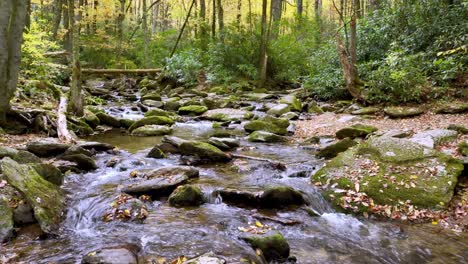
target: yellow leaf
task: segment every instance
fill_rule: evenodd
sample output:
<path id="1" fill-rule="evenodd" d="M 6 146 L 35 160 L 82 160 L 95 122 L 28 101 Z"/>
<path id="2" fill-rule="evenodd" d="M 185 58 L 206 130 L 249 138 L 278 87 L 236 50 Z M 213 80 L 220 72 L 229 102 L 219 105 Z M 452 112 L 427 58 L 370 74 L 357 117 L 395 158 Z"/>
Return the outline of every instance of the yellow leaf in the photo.
<path id="1" fill-rule="evenodd" d="M 260 228 L 264 227 L 264 226 L 260 221 L 256 221 L 255 224 L 256 226 Z"/>
<path id="2" fill-rule="evenodd" d="M 432 225 L 437 225 L 439 223 L 436 221 L 432 221 Z"/>

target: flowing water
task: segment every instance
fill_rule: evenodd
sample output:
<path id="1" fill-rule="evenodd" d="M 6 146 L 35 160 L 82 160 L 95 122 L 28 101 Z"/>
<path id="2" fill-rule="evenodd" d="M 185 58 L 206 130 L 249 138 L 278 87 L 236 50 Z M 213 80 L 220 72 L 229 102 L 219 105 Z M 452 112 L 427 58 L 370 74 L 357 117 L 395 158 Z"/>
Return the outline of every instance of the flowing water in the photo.
<path id="1" fill-rule="evenodd" d="M 161 137 L 133 137 L 113 130 L 89 139 L 109 143 L 119 148 L 118 154 L 101 153 L 97 157 L 99 169 L 89 173 L 68 175 L 63 186 L 68 195 L 68 208 L 59 237 L 32 241 L 21 237 L 4 248 L 8 253 L 16 253 L 24 263 L 79 263 L 83 255 L 91 251 L 111 246 L 134 245 L 141 248 L 140 256 L 159 256 L 172 259 L 182 255 L 192 257 L 212 251 L 226 259 L 230 263 L 238 263 L 241 258 L 256 259 L 255 253 L 246 243 L 238 238 L 244 234 L 237 227 L 245 227 L 256 220 L 255 215 L 262 215 L 297 221 L 296 225 L 284 225 L 266 220 L 261 221 L 284 234 L 291 247 L 291 255 L 297 257 L 297 263 L 468 263 L 468 235 L 458 234 L 429 225 L 409 225 L 396 222 L 375 221 L 335 212 L 309 182 L 309 178 L 288 177 L 295 172 L 303 172 L 303 176 L 309 176 L 323 164 L 307 150 L 293 144 L 255 144 L 242 140 L 240 149 L 235 153 L 278 160 L 289 165 L 286 171 L 279 171 L 260 161 L 235 159 L 232 163 L 200 166 L 200 178 L 194 181 L 203 191 L 208 202 L 196 208 L 172 208 L 163 200 L 147 203 L 149 215 L 142 223 L 116 221 L 107 223 L 102 221 L 102 216 L 119 194 L 122 183 L 128 179 L 130 171 L 179 164 L 179 157 L 175 155 L 159 160 L 145 157 L 150 148 L 161 141 Z M 310 216 L 303 207 L 292 210 L 258 210 L 227 205 L 212 193 L 216 190 L 227 187 L 242 190 L 261 190 L 273 185 L 287 185 L 304 192 L 310 207 L 322 216 Z M 210 122 L 177 123 L 173 135 L 188 139 L 206 138 L 212 130 Z M 105 162 L 114 157 L 120 158 L 120 162 L 113 168 L 106 167 Z"/>

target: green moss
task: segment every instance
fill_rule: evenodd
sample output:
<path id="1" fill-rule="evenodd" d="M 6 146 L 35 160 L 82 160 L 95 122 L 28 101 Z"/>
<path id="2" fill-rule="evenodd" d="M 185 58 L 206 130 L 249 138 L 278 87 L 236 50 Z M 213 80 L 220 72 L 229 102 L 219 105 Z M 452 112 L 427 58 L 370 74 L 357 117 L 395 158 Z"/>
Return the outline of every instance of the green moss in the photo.
<path id="1" fill-rule="evenodd" d="M 336 137 L 339 139 L 349 138 L 353 139 L 359 137 L 364 137 L 371 133 L 372 133 L 378 130 L 377 128 L 372 126 L 360 124 L 356 124 L 342 129 L 336 132 Z"/>
<path id="2" fill-rule="evenodd" d="M 161 101 L 161 97 L 160 94 L 156 93 L 150 93 L 152 94 L 148 94 L 141 97 L 141 101 L 149 100 L 160 101 Z"/>
<path id="3" fill-rule="evenodd" d="M 218 148 L 210 144 L 204 142 L 194 141 L 186 141 L 179 145 L 179 150 L 182 154 L 189 155 L 197 156 L 203 159 L 215 161 L 229 161 L 231 158 L 226 154 Z"/>
<path id="4" fill-rule="evenodd" d="M 338 142 L 327 146 L 319 151 L 317 154 L 318 157 L 328 158 L 332 158 L 339 154 L 340 153 L 345 151 L 351 147 L 355 146 L 358 143 L 352 139 L 346 138 Z"/>
<path id="5" fill-rule="evenodd" d="M 179 207 L 190 206 L 197 206 L 203 203 L 203 194 L 200 188 L 196 186 L 192 185 L 185 185 L 183 186 L 179 186 L 169 197 L 168 201 L 171 206 Z"/>
<path id="6" fill-rule="evenodd" d="M 206 106 L 196 105 L 191 105 L 187 106 L 184 106 L 179 108 L 178 112 L 181 114 L 189 114 L 200 115 L 209 110 L 208 109 Z"/>
<path id="7" fill-rule="evenodd" d="M 260 249 L 263 255 L 268 262 L 272 262 L 279 261 L 281 262 L 286 260 L 289 256 L 290 252 L 290 247 L 288 243 L 281 233 L 277 232 L 277 233 L 271 235 L 261 236 L 254 236 L 242 238 L 255 249 Z"/>
<path id="8" fill-rule="evenodd" d="M 156 109 L 152 109 L 145 113 L 145 117 L 157 116 L 161 116 L 168 117 L 175 116 L 175 113 L 169 112 L 166 111 L 161 109 L 155 108 Z"/>
<path id="9" fill-rule="evenodd" d="M 134 129 L 147 125 L 170 125 L 174 124 L 174 120 L 168 117 L 162 116 L 152 116 L 150 117 L 146 117 L 139 120 L 130 126 L 129 130 L 131 133 Z"/>

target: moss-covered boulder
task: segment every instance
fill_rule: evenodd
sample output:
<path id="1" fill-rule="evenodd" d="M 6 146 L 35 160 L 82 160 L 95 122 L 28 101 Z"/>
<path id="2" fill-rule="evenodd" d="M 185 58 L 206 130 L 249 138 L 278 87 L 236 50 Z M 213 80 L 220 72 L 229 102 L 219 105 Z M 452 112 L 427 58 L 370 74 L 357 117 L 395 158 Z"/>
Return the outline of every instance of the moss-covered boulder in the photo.
<path id="1" fill-rule="evenodd" d="M 143 126 L 150 125 L 172 125 L 174 124 L 174 120 L 168 117 L 162 116 L 153 116 L 149 117 L 146 117 L 139 120 L 134 123 L 128 130 L 131 132 L 136 129 Z"/>
<path id="2" fill-rule="evenodd" d="M 259 251 L 268 263 L 275 263 L 279 262 L 281 263 L 286 261 L 289 256 L 290 252 L 290 247 L 288 243 L 281 233 L 277 232 L 270 232 L 264 235 L 255 235 L 244 237 L 240 237 L 249 244 L 250 244 L 252 248 Z"/>
<path id="3" fill-rule="evenodd" d="M 288 95 L 280 99 L 280 103 L 284 103 L 289 105 L 293 111 L 298 111 L 298 112 L 302 111 L 303 106 L 301 101 L 294 95 Z"/>
<path id="4" fill-rule="evenodd" d="M 168 127 L 169 126 L 151 125 L 147 125 L 140 127 L 133 130 L 131 134 L 135 136 L 156 136 L 167 135 L 172 133 L 172 128 Z"/>
<path id="5" fill-rule="evenodd" d="M 156 109 L 152 109 L 145 113 L 145 117 L 157 116 L 161 116 L 170 117 L 175 116 L 175 113 L 166 111 L 158 108 L 154 108 Z"/>
<path id="6" fill-rule="evenodd" d="M 466 135 L 467 133 L 468 135 L 468 128 L 466 126 L 460 125 L 452 124 L 448 126 L 447 129 L 456 131 L 460 134 Z"/>
<path id="7" fill-rule="evenodd" d="M 287 140 L 286 137 L 282 136 L 272 133 L 264 131 L 254 131 L 248 136 L 248 140 L 252 142 L 262 142 L 267 143 L 280 142 L 284 142 Z"/>
<path id="8" fill-rule="evenodd" d="M 203 194 L 200 188 L 194 185 L 184 185 L 176 188 L 173 192 L 169 197 L 168 201 L 171 206 L 177 207 L 196 206 L 200 205 L 204 202 L 203 198 Z"/>
<path id="9" fill-rule="evenodd" d="M 0 160 L 5 157 L 8 157 L 12 159 L 21 164 L 30 163 L 42 163 L 41 159 L 32 153 L 28 151 L 14 149 L 9 147 L 1 147 L 0 145 Z"/>
<path id="10" fill-rule="evenodd" d="M 458 151 L 461 155 L 465 156 L 468 156 L 468 141 L 463 141 L 459 143 L 458 147 Z"/>
<path id="11" fill-rule="evenodd" d="M 287 129 L 289 125 L 289 120 L 285 119 L 277 118 L 269 116 L 267 116 L 263 118 L 258 120 L 255 120 L 248 122 L 244 125 L 244 129 L 248 132 L 260 131 L 260 130 L 280 135 L 284 135 L 287 134 Z"/>
<path id="12" fill-rule="evenodd" d="M 154 146 L 147 155 L 147 157 L 151 158 L 160 159 L 166 158 L 166 156 L 164 152 L 157 146 Z"/>
<path id="13" fill-rule="evenodd" d="M 100 126 L 100 120 L 97 116 L 97 115 L 92 112 L 88 110 L 85 110 L 84 113 L 84 115 L 82 119 L 85 122 L 92 128 L 95 129 L 99 124 Z"/>
<path id="14" fill-rule="evenodd" d="M 307 105 L 307 112 L 313 114 L 320 114 L 324 113 L 324 110 L 315 102 L 309 102 Z"/>
<path id="15" fill-rule="evenodd" d="M 200 115 L 208 111 L 208 108 L 206 106 L 196 105 L 187 105 L 189 106 L 184 106 L 179 108 L 178 110 L 179 114 L 184 115 Z"/>
<path id="16" fill-rule="evenodd" d="M 451 103 L 453 104 L 449 104 L 439 107 L 436 111 L 436 113 L 441 114 L 455 114 L 468 112 L 468 103 Z"/>
<path id="17" fill-rule="evenodd" d="M 345 209 L 357 212 L 370 211 L 370 205 L 375 209 L 381 206 L 415 206 L 419 208 L 440 209 L 445 207 L 450 201 L 453 195 L 457 180 L 463 169 L 461 162 L 447 155 L 408 140 L 388 137 L 374 137 L 338 155 L 311 177 L 313 182 L 328 186 L 324 194 L 325 198 L 332 200 L 334 204 Z M 360 199 L 353 199 L 359 196 L 343 197 L 345 192 L 359 193 Z M 339 192 L 334 192 L 334 188 L 344 190 Z M 383 215 L 391 216 L 384 210 Z"/>
<path id="18" fill-rule="evenodd" d="M 278 97 L 274 94 L 264 93 L 247 93 L 243 96 L 249 100 L 257 101 L 259 102 L 263 101 L 267 99 L 272 99 Z"/>
<path id="19" fill-rule="evenodd" d="M 163 109 L 169 111 L 177 111 L 180 107 L 180 103 L 175 99 L 169 100 L 164 102 L 164 104 Z"/>
<path id="20" fill-rule="evenodd" d="M 299 206 L 305 204 L 305 201 L 301 193 L 288 186 L 277 186 L 266 189 L 260 197 L 260 203 L 262 208 L 283 208 L 296 205 Z"/>
<path id="21" fill-rule="evenodd" d="M 216 137 L 210 137 L 209 140 L 211 142 L 218 142 L 223 144 L 227 146 L 229 150 L 240 146 L 240 142 L 239 140 L 234 138 Z"/>
<path id="22" fill-rule="evenodd" d="M 253 117 L 253 113 L 249 111 L 237 109 L 227 108 L 222 108 L 218 109 L 215 109 L 206 111 L 201 117 L 204 119 L 214 121 L 224 122 L 233 121 L 238 121 L 246 119 L 250 119 Z"/>
<path id="23" fill-rule="evenodd" d="M 194 141 L 187 141 L 180 144 L 179 149 L 180 153 L 186 155 L 195 156 L 201 159 L 206 160 L 217 162 L 227 162 L 231 160 L 231 157 L 222 151 L 218 148 L 210 144 L 204 142 Z"/>
<path id="24" fill-rule="evenodd" d="M 47 181 L 40 176 L 33 167 L 26 165 L 22 165 L 9 158 L 4 158 L 0 164 L 4 174 L 9 184 L 13 186 L 23 194 L 27 201 L 33 208 L 35 217 L 39 223 L 42 230 L 47 233 L 56 234 L 58 230 L 63 211 L 65 207 L 64 197 L 59 187 Z"/>
<path id="25" fill-rule="evenodd" d="M 345 139 L 339 141 L 335 143 L 333 143 L 327 146 L 320 150 L 317 154 L 318 157 L 325 158 L 332 158 L 336 157 L 339 153 L 343 152 L 357 144 L 357 142 L 349 138 L 345 138 Z"/>
<path id="26" fill-rule="evenodd" d="M 0 192 L 0 243 L 2 243 L 6 242 L 11 239 L 14 235 L 14 231 L 13 210 L 14 209 L 9 206 L 9 201 L 7 197 L 5 196 Z"/>
<path id="27" fill-rule="evenodd" d="M 352 139 L 360 137 L 365 137 L 370 134 L 378 130 L 377 128 L 372 126 L 360 124 L 356 124 L 351 126 L 343 128 L 336 132 L 336 137 L 339 139 L 350 138 Z"/>
<path id="28" fill-rule="evenodd" d="M 405 118 L 412 117 L 420 115 L 424 113 L 424 110 L 420 108 L 416 107 L 388 107 L 384 108 L 384 113 L 388 116 L 392 118 Z"/>
<path id="29" fill-rule="evenodd" d="M 100 120 L 100 124 L 105 125 L 112 127 L 116 127 L 117 128 L 121 126 L 120 120 L 119 119 L 115 117 L 110 115 L 103 112 L 100 112 L 96 113 L 96 115 L 99 119 Z"/>
<path id="30" fill-rule="evenodd" d="M 64 178 L 64 176 L 61 171 L 51 164 L 41 163 L 32 163 L 34 164 L 30 164 L 36 171 L 39 175 L 40 175 L 46 180 L 54 184 L 59 186 L 63 184 Z"/>
<path id="31" fill-rule="evenodd" d="M 267 113 L 267 114 L 278 117 L 279 116 L 290 111 L 290 108 L 288 104 L 277 104 L 279 105 L 275 105 L 268 110 Z"/>
<path id="32" fill-rule="evenodd" d="M 376 107 L 365 107 L 360 109 L 352 111 L 351 114 L 356 115 L 371 115 L 375 114 L 380 111 L 380 109 Z"/>
<path id="33" fill-rule="evenodd" d="M 65 144 L 58 141 L 57 139 L 53 138 L 48 138 L 46 139 L 41 139 L 27 144 L 27 150 L 32 153 L 40 157 L 48 157 L 58 155 L 64 153 L 70 146 L 69 144 Z"/>
<path id="34" fill-rule="evenodd" d="M 289 112 L 282 114 L 280 117 L 280 118 L 290 120 L 295 120 L 299 119 L 299 115 L 297 113 L 293 112 Z"/>
<path id="35" fill-rule="evenodd" d="M 159 93 L 150 93 L 145 95 L 144 94 L 141 98 L 141 102 L 142 101 L 148 100 L 161 101 L 161 97 Z"/>

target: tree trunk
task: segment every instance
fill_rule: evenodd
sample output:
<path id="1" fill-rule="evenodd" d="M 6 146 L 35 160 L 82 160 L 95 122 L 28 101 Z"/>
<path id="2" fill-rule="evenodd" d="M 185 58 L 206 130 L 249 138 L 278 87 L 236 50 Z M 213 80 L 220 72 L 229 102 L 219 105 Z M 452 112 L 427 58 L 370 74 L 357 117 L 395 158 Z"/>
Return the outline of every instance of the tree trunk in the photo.
<path id="1" fill-rule="evenodd" d="M 242 0 L 238 0 L 237 7 L 237 12 L 236 21 L 238 29 L 240 30 L 241 29 L 242 9 Z"/>
<path id="2" fill-rule="evenodd" d="M 19 68 L 21 61 L 21 46 L 23 38 L 23 33 L 26 21 L 28 7 L 26 1 L 2 0 L 0 2 L 0 125 L 6 123 L 6 114 L 10 109 L 10 101 L 14 94 L 18 80 Z"/>
<path id="3" fill-rule="evenodd" d="M 212 21 L 211 28 L 212 38 L 215 39 L 216 35 L 216 0 L 212 0 Z"/>
<path id="4" fill-rule="evenodd" d="M 32 7 L 31 0 L 26 0 L 27 2 L 27 14 L 25 20 L 25 30 L 29 31 L 31 26 L 31 21 Z"/>
<path id="5" fill-rule="evenodd" d="M 68 0 L 69 20 L 70 25 L 69 26 L 70 35 L 72 51 L 72 57 L 71 55 L 72 65 L 72 75 L 70 89 L 70 102 L 68 106 L 68 112 L 72 113 L 79 117 L 83 116 L 84 112 L 84 102 L 82 93 L 81 74 L 81 69 L 79 57 L 79 39 L 80 33 L 78 29 L 79 19 L 79 13 L 75 18 L 74 5 L 74 0 Z"/>
<path id="6" fill-rule="evenodd" d="M 270 29 L 271 31 L 270 37 L 273 39 L 277 38 L 279 34 L 279 30 L 282 13 L 282 0 L 271 0 L 271 20 L 272 24 Z"/>
<path id="7" fill-rule="evenodd" d="M 120 64 L 121 64 L 121 56 L 123 51 L 122 48 L 123 50 L 122 44 L 123 46 L 123 24 L 125 17 L 125 6 L 126 0 L 119 0 L 120 4 L 120 7 L 117 20 L 117 34 L 118 38 L 117 53 L 117 63 Z"/>
<path id="8" fill-rule="evenodd" d="M 303 14 L 303 0 L 297 0 L 297 15 L 299 19 L 301 19 Z"/>
<path id="9" fill-rule="evenodd" d="M 379 10 L 380 4 L 381 1 L 379 0 L 369 0 L 370 8 L 373 11 L 377 10 L 378 8 Z"/>
<path id="10" fill-rule="evenodd" d="M 64 26 L 66 30 L 64 37 L 64 49 L 70 53 L 72 53 L 71 39 L 70 34 L 70 24 L 69 9 L 69 5 L 68 0 L 63 0 L 63 4 L 62 9 L 63 14 Z"/>
<path id="11" fill-rule="evenodd" d="M 93 14 L 92 29 L 93 34 L 95 34 L 97 30 L 97 17 L 98 7 L 99 3 L 98 0 L 94 0 L 93 7 L 93 12 L 94 12 Z"/>
<path id="12" fill-rule="evenodd" d="M 177 48 L 179 42 L 190 17 L 192 9 L 195 4 L 196 0 L 193 0 L 191 4 L 187 15 L 181 29 L 180 30 L 178 37 L 170 55 L 171 58 L 174 54 Z"/>
<path id="13" fill-rule="evenodd" d="M 62 14 L 63 0 L 55 0 L 54 19 L 53 25 L 52 34 L 54 40 L 57 40 L 58 28 L 59 30 L 61 20 L 62 18 Z"/>
<path id="14" fill-rule="evenodd" d="M 148 32 L 147 13 L 147 5 L 146 1 L 148 0 L 142 0 L 142 10 L 143 8 L 142 20 L 143 26 L 142 24 L 144 41 L 144 59 L 143 64 L 146 69 L 149 65 L 148 64 L 148 45 L 149 41 L 148 36 Z"/>
<path id="15" fill-rule="evenodd" d="M 221 41 L 223 39 L 224 29 L 224 12 L 222 4 L 222 0 L 217 0 L 217 6 L 216 4 L 217 9 L 218 29 Z"/>
<path id="16" fill-rule="evenodd" d="M 199 3 L 200 7 L 199 15 L 200 33 L 199 40 L 200 38 L 201 46 L 202 50 L 207 50 L 208 42 L 207 44 L 208 38 L 208 32 L 206 20 L 206 4 L 205 0 L 200 0 Z"/>
<path id="17" fill-rule="evenodd" d="M 262 5 L 261 27 L 261 42 L 260 47 L 259 74 L 258 72 L 259 78 L 259 86 L 262 87 L 265 85 L 267 72 L 267 62 L 268 64 L 267 47 L 268 37 L 267 30 L 268 32 L 267 25 L 267 7 L 268 3 L 267 0 L 263 0 Z"/>

